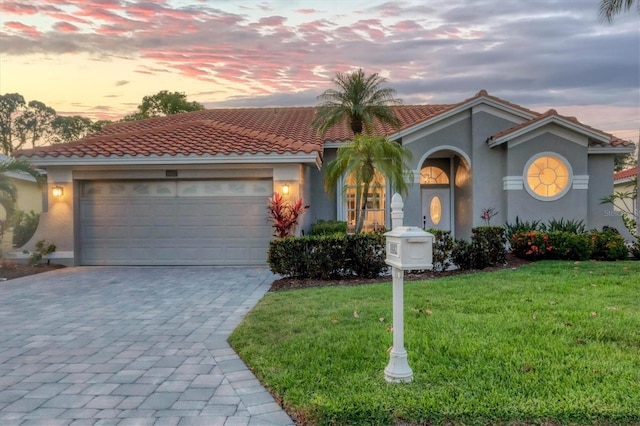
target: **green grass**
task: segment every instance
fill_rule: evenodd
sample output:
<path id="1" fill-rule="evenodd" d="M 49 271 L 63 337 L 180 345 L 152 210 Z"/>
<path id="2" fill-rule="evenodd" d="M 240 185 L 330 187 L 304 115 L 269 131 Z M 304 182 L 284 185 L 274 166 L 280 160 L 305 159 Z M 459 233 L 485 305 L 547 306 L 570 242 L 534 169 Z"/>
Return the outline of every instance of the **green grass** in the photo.
<path id="1" fill-rule="evenodd" d="M 472 425 L 503 424 L 640 424 L 640 262 L 539 262 L 513 270 L 472 274 L 419 282 L 405 282 L 405 343 L 415 380 L 407 384 L 386 384 L 383 371 L 389 359 L 387 351 L 392 344 L 392 307 L 391 284 L 310 289 L 268 293 L 230 338 L 230 343 L 291 414 L 302 424 L 379 425 L 398 423 Z"/>

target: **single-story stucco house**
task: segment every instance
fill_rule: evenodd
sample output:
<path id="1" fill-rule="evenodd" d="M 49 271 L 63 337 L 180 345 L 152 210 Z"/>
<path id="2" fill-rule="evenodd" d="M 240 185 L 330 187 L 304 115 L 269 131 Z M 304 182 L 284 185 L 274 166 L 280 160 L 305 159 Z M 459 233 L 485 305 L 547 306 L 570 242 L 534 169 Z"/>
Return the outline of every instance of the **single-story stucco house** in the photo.
<path id="1" fill-rule="evenodd" d="M 298 229 L 306 231 L 317 219 L 354 221 L 353 193 L 341 183 L 330 197 L 323 189 L 323 164 L 335 159 L 337 147 L 353 138 L 346 125 L 331 129 L 322 140 L 310 126 L 316 110 L 312 107 L 281 108 L 215 109 L 110 125 L 94 135 L 79 141 L 16 152 L 14 156 L 27 159 L 48 172 L 48 210 L 43 214 L 33 242 L 43 238 L 57 244 L 56 260 L 77 265 L 264 265 L 272 231 L 266 208 L 268 197 L 288 185 L 290 201 L 301 197 L 310 207 Z M 582 220 L 588 228 L 623 227 L 619 217 L 607 215 L 599 199 L 613 193 L 614 155 L 633 151 L 634 145 L 551 110 L 541 114 L 488 94 L 485 90 L 459 103 L 444 105 L 411 105 L 394 107 L 402 124 L 398 130 L 378 124 L 376 130 L 408 148 L 414 154 L 410 165 L 414 176 L 404 200 L 404 225 L 450 229 L 456 238 L 469 238 L 472 227 L 484 224 L 480 213 L 490 207 L 499 212 L 490 223 L 496 225 L 509 221 L 560 218 Z M 369 206 L 366 228 L 390 227 L 390 185 L 376 188 Z M 51 195 L 55 187 L 58 197 Z"/>

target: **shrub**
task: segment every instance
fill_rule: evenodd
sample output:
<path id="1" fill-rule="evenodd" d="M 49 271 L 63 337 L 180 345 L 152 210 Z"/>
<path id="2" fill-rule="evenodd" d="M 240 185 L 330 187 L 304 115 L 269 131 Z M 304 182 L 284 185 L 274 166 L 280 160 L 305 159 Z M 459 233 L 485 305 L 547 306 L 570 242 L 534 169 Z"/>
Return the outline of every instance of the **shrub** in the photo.
<path id="1" fill-rule="evenodd" d="M 369 233 L 348 235 L 338 234 L 319 236 L 288 237 L 283 239 L 270 241 L 268 255 L 268 262 L 272 272 L 284 276 L 299 278 L 325 279 L 356 276 L 361 277 L 374 277 L 380 275 L 387 267 L 385 261 L 385 239 L 381 233 Z"/>
<path id="2" fill-rule="evenodd" d="M 471 229 L 472 233 L 471 242 L 457 239 L 452 252 L 452 262 L 462 270 L 477 269 L 483 269 L 487 267 L 505 263 L 506 259 L 505 250 L 506 241 L 504 228 L 499 226 L 484 226 Z"/>
<path id="3" fill-rule="evenodd" d="M 13 245 L 16 247 L 22 247 L 32 238 L 38 226 L 40 214 L 33 211 L 26 213 L 23 211 L 17 211 L 14 215 L 11 221 L 12 221 L 14 227 L 13 240 Z"/>
<path id="4" fill-rule="evenodd" d="M 567 232 L 575 234 L 580 234 L 585 232 L 585 228 L 584 224 L 582 220 L 564 219 L 556 220 L 555 218 L 550 220 L 547 224 L 543 224 L 540 226 L 540 230 L 550 232 L 554 232 L 558 231 L 563 232 Z"/>
<path id="5" fill-rule="evenodd" d="M 454 241 L 451 235 L 451 231 L 447 231 L 438 229 L 427 229 L 426 231 L 434 235 L 434 241 L 432 255 L 433 270 L 437 272 L 442 272 L 447 270 L 451 265 L 452 253 L 454 246 Z"/>
<path id="6" fill-rule="evenodd" d="M 310 235 L 330 235 L 338 233 L 339 234 L 347 234 L 347 221 L 328 220 L 330 221 L 319 220 L 311 226 Z"/>
<path id="7" fill-rule="evenodd" d="M 56 245 L 48 242 L 44 240 L 39 240 L 35 246 L 35 251 L 32 252 L 29 261 L 29 265 L 37 265 L 43 258 L 45 256 L 52 253 L 56 251 Z"/>
<path id="8" fill-rule="evenodd" d="M 274 234 L 277 238 L 283 238 L 291 235 L 295 230 L 295 228 L 298 223 L 298 219 L 310 206 L 303 206 L 302 199 L 298 199 L 295 203 L 286 202 L 282 196 L 278 193 L 274 193 L 273 197 L 268 199 L 268 208 L 269 216 L 273 222 Z"/>
<path id="9" fill-rule="evenodd" d="M 353 275 L 360 277 L 370 278 L 378 276 L 387 268 L 385 261 L 386 254 L 385 247 L 386 241 L 382 232 L 373 232 L 375 233 L 357 234 L 346 235 L 345 260 L 346 260 L 345 271 L 346 276 Z"/>
<path id="10" fill-rule="evenodd" d="M 544 258 L 548 259 L 569 260 L 586 260 L 590 259 L 593 249 L 593 244 L 589 235 L 583 233 L 579 234 L 563 231 L 554 231 L 546 234 L 548 244 Z"/>
<path id="11" fill-rule="evenodd" d="M 479 269 L 500 264 L 504 264 L 506 260 L 505 246 L 507 241 L 505 235 L 505 231 L 504 227 L 498 226 L 480 226 L 472 229 L 472 245 L 476 251 L 476 268 Z"/>
<path id="12" fill-rule="evenodd" d="M 623 260 L 628 258 L 629 251 L 622 236 L 615 230 L 607 229 L 600 232 L 595 230 L 590 233 L 593 244 L 593 251 L 592 258 L 600 260 Z"/>
<path id="13" fill-rule="evenodd" d="M 534 261 L 545 258 L 550 246 L 548 235 L 538 230 L 533 230 L 529 231 L 523 232 L 513 234 L 510 239 L 511 250 L 513 254 L 520 258 Z"/>
<path id="14" fill-rule="evenodd" d="M 475 265 L 475 256 L 474 251 L 472 247 L 472 243 L 465 240 L 457 239 L 459 240 L 455 240 L 454 246 L 452 250 L 452 261 L 459 269 L 464 270 L 469 270 L 474 269 Z"/>
<path id="15" fill-rule="evenodd" d="M 535 231 L 540 230 L 541 223 L 539 220 L 529 221 L 521 221 L 517 215 L 514 223 L 507 223 L 505 226 L 505 233 L 508 240 L 515 234 L 525 233 L 531 231 Z"/>

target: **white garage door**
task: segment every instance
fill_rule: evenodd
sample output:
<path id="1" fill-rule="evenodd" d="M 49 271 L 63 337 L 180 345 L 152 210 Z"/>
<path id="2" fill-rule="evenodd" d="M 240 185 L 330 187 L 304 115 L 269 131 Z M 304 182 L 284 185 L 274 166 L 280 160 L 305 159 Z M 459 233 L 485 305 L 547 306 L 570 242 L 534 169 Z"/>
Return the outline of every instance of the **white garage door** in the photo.
<path id="1" fill-rule="evenodd" d="M 79 219 L 80 233 L 80 264 L 85 265 L 265 265 L 267 248 L 272 234 L 271 226 L 267 219 L 266 198 L 272 194 L 272 184 L 271 180 L 228 181 L 178 181 L 84 182 L 81 187 Z"/>

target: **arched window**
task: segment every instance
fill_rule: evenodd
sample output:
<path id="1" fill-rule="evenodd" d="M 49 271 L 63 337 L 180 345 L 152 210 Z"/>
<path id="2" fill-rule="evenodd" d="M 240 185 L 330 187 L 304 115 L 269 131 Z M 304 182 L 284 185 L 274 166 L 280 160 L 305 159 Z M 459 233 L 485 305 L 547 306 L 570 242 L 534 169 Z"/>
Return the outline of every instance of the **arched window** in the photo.
<path id="1" fill-rule="evenodd" d="M 449 184 L 449 179 L 446 173 L 440 168 L 436 166 L 428 166 L 422 168 L 420 174 L 420 184 Z"/>
<path id="2" fill-rule="evenodd" d="M 564 158 L 557 154 L 551 153 L 542 153 L 530 159 L 525 168 L 525 187 L 530 194 L 535 198 L 545 201 L 552 201 L 561 198 L 569 190 L 572 177 L 572 171 L 570 165 Z"/>

